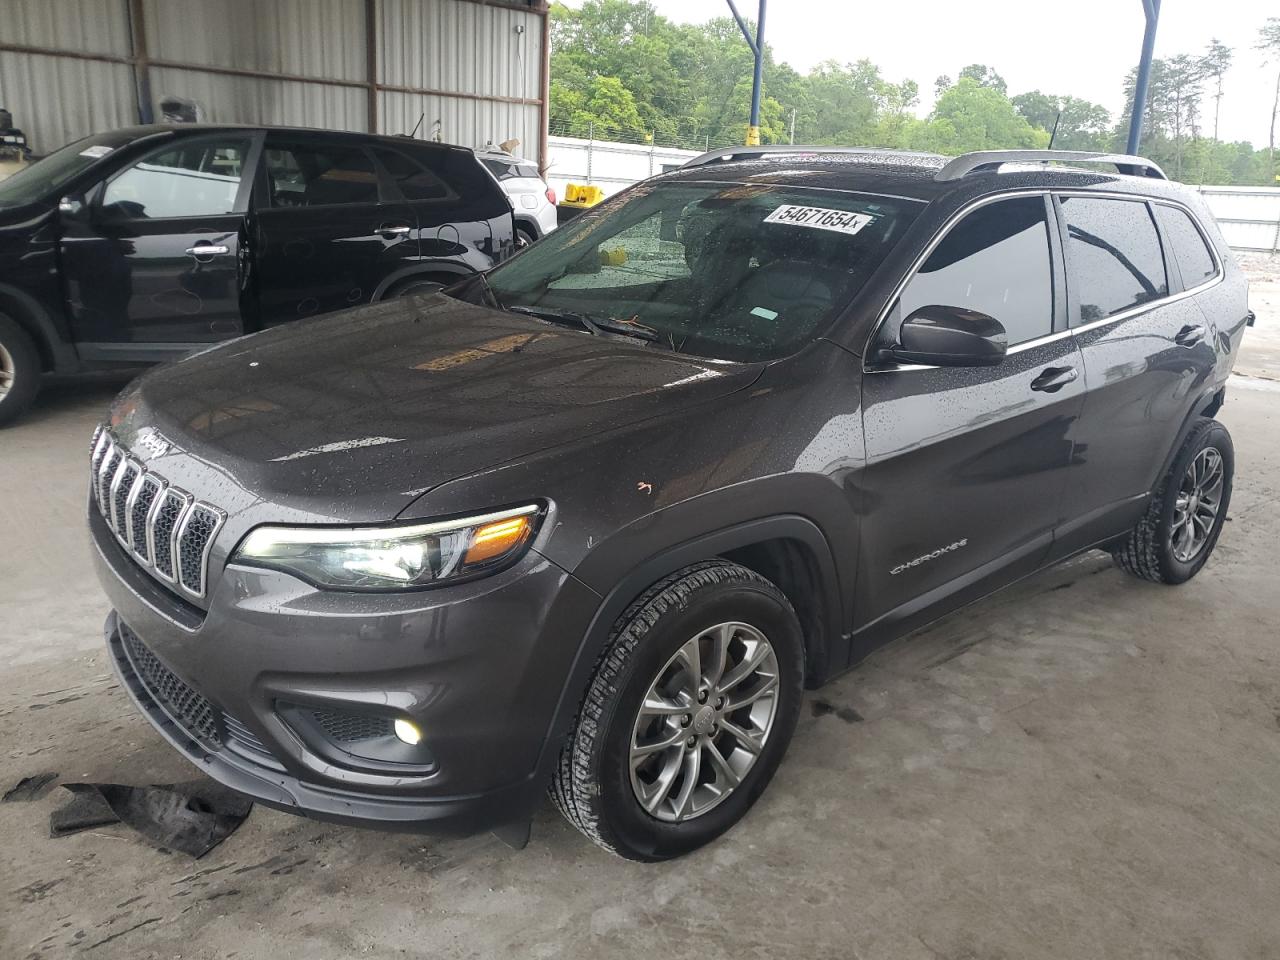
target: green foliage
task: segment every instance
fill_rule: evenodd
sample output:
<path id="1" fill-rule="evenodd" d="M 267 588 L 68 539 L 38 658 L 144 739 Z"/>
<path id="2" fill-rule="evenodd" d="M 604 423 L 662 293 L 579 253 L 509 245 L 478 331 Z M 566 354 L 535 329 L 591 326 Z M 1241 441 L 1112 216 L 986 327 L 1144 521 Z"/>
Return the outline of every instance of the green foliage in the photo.
<path id="1" fill-rule="evenodd" d="M 585 0 L 577 10 L 558 2 L 551 7 L 552 46 L 550 108 L 554 132 L 700 148 L 744 142 L 749 111 L 753 57 L 735 22 L 728 16 L 702 24 L 677 24 L 657 13 L 649 0 Z M 959 71 L 955 83 L 945 74 L 934 81 L 935 106 L 926 118 L 916 115 L 920 91 L 914 80 L 891 81 L 869 60 L 821 63 L 804 75 L 777 61 L 766 45 L 760 125 L 763 143 L 787 143 L 793 123 L 796 143 L 878 146 L 952 154 L 979 149 L 1046 147 L 1056 121 L 1055 148 L 1111 151 L 1123 147 L 1130 109 L 1113 118 L 1105 107 L 1072 96 L 1033 91 L 1010 96 L 1005 79 L 991 66 L 972 63 Z M 1214 40 L 1202 56 L 1180 55 L 1153 63 L 1142 152 L 1161 163 L 1173 176 L 1197 182 L 1271 183 L 1273 160 L 1247 143 L 1224 144 L 1204 133 L 1214 131 L 1232 50 Z M 1260 32 L 1259 48 L 1280 64 L 1280 18 L 1271 17 Z M 1134 76 L 1124 86 L 1128 103 L 1132 105 Z"/>

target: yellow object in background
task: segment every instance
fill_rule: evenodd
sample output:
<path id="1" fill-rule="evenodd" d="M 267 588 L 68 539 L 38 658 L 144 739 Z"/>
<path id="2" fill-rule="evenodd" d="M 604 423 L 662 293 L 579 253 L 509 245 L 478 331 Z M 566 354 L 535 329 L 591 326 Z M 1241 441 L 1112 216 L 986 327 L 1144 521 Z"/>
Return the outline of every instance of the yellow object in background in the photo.
<path id="1" fill-rule="evenodd" d="M 627 260 L 626 250 L 620 249 L 601 250 L 600 255 L 601 264 L 605 266 L 622 266 Z"/>
<path id="2" fill-rule="evenodd" d="M 566 187 L 564 197 L 560 205 L 565 205 L 584 208 L 595 206 L 604 199 L 603 189 L 597 186 L 568 183 Z"/>
<path id="3" fill-rule="evenodd" d="M 745 141 L 745 146 L 757 146 L 761 144 L 760 134 L 760 130 L 759 126 L 748 126 Z"/>

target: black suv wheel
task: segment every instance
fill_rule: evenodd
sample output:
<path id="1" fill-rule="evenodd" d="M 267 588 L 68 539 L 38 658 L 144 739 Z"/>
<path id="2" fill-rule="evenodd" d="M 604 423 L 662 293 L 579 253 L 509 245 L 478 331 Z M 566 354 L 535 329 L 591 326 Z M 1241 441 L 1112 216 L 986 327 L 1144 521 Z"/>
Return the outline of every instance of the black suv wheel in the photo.
<path id="1" fill-rule="evenodd" d="M 1231 438 L 1226 428 L 1215 420 L 1201 419 L 1195 424 L 1152 499 L 1145 515 L 1122 543 L 1112 548 L 1113 558 L 1122 569 L 1136 576 L 1156 582 L 1175 584 L 1187 581 L 1201 569 L 1214 549 L 1227 515 L 1234 471 L 1234 452 Z"/>
<path id="2" fill-rule="evenodd" d="M 801 628 L 789 601 L 774 584 L 744 567 L 725 561 L 711 561 L 687 567 L 654 585 L 619 617 L 589 688 L 551 790 L 554 801 L 567 819 L 595 843 L 627 859 L 657 861 L 681 855 L 719 836 L 743 816 L 767 786 L 791 739 L 800 708 L 804 662 Z"/>
<path id="3" fill-rule="evenodd" d="M 0 312 L 0 426 L 16 418 L 28 407 L 38 392 L 42 376 L 40 359 L 35 346 L 30 337 L 12 318 Z"/>

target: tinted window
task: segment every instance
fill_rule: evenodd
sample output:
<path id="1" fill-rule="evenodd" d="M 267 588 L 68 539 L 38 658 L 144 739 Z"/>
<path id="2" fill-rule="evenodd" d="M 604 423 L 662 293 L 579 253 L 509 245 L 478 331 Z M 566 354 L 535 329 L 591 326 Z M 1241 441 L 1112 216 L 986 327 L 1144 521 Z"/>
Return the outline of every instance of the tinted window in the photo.
<path id="1" fill-rule="evenodd" d="M 482 162 L 499 181 L 514 178 L 539 178 L 537 167 L 532 164 L 521 162 L 517 160 L 510 160 L 483 158 Z"/>
<path id="2" fill-rule="evenodd" d="M 439 176 L 399 152 L 388 150 L 377 150 L 378 158 L 405 198 L 412 201 L 453 199 L 457 196 Z"/>
<path id="3" fill-rule="evenodd" d="M 109 217 L 140 218 L 163 218 L 213 216 L 232 212 L 250 143 L 248 138 L 201 140 L 175 146 L 150 154 L 108 182 L 102 197 L 102 213 Z"/>
<path id="4" fill-rule="evenodd" d="M 1189 215 L 1181 209 L 1157 203 L 1155 207 L 1160 222 L 1171 245 L 1182 276 L 1184 287 L 1189 289 L 1216 275 L 1216 265 L 1203 237 Z"/>
<path id="5" fill-rule="evenodd" d="M 903 320 L 920 307 L 939 305 L 962 307 L 990 315 L 1005 325 L 1010 345 L 1052 333 L 1053 307 L 1052 278 L 1047 216 L 1042 196 L 1011 199 L 988 204 L 967 215 L 941 241 L 906 287 L 900 299 L 900 316 Z"/>
<path id="6" fill-rule="evenodd" d="M 1158 235 L 1146 204 L 1142 202 L 1099 198 L 1069 197 L 1061 200 L 1068 224 L 1069 271 L 1076 301 L 1079 305 L 1079 322 L 1085 323 L 1103 318 L 1167 295 L 1168 289 Z"/>
<path id="7" fill-rule="evenodd" d="M 670 183 L 644 184 L 582 215 L 571 229 L 558 230 L 487 275 L 492 292 L 502 304 L 566 311 L 643 327 L 670 349 L 730 360 L 755 360 L 786 355 L 813 338 L 872 274 L 921 208 L 913 201 L 765 183 Z M 485 295 L 479 287 L 455 288 L 459 296 Z"/>
<path id="8" fill-rule="evenodd" d="M 371 158 L 361 148 L 344 145 L 269 145 L 265 152 L 271 206 L 280 207 L 314 206 L 340 204 L 372 204 L 379 201 L 378 178 Z"/>

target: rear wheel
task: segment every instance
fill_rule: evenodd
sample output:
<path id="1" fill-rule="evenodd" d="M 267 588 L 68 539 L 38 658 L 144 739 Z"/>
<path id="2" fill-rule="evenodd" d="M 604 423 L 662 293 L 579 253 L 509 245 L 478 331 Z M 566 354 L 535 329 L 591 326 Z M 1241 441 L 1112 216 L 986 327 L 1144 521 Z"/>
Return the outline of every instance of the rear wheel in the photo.
<path id="1" fill-rule="evenodd" d="M 686 568 L 654 585 L 619 618 L 592 681 L 551 789 L 554 801 L 569 821 L 595 843 L 627 859 L 655 861 L 682 855 L 714 839 L 739 821 L 767 786 L 790 741 L 800 708 L 804 657 L 800 625 L 789 602 L 776 586 L 748 569 L 726 561 L 711 561 Z"/>
<path id="2" fill-rule="evenodd" d="M 515 245 L 517 250 L 522 250 L 537 240 L 537 236 L 529 228 L 518 225 L 515 230 Z"/>
<path id="3" fill-rule="evenodd" d="M 8 315 L 0 314 L 0 425 L 10 422 L 27 409 L 38 392 L 43 373 L 38 352 L 30 336 Z"/>
<path id="4" fill-rule="evenodd" d="M 1217 421 L 1202 418 L 1195 424 L 1152 499 L 1144 516 L 1121 544 L 1112 548 L 1113 559 L 1123 570 L 1144 579 L 1170 584 L 1182 583 L 1194 576 L 1207 561 L 1215 546 L 1226 518 L 1230 500 L 1234 469 L 1234 450 L 1229 432 Z"/>

